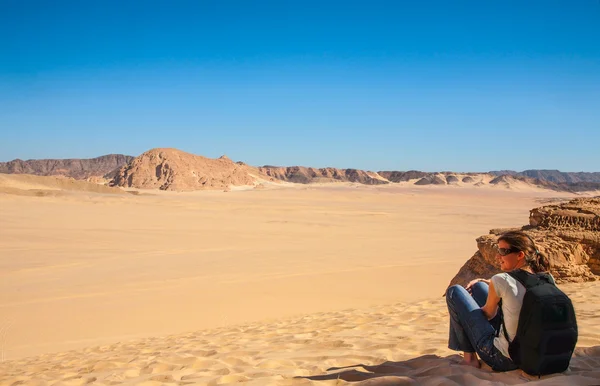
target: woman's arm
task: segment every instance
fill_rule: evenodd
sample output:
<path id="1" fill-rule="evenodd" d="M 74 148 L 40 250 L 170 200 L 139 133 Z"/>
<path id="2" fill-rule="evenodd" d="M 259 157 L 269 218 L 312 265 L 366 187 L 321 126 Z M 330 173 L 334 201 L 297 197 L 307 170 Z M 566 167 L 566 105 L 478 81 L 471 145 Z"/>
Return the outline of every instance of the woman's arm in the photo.
<path id="1" fill-rule="evenodd" d="M 498 309 L 498 304 L 500 300 L 498 296 L 494 287 L 493 282 L 490 281 L 488 295 L 487 300 L 485 305 L 481 308 L 488 319 L 489 320 L 493 318 L 496 314 Z"/>

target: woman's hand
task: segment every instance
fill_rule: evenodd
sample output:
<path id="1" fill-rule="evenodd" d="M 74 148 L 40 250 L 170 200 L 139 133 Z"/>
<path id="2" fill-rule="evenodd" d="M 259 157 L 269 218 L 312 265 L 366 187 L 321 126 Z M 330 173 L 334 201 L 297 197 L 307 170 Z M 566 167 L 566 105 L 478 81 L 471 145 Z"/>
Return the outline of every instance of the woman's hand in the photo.
<path id="1" fill-rule="evenodd" d="M 483 282 L 489 285 L 490 284 L 490 280 L 481 278 L 477 278 L 469 282 L 465 288 L 470 294 L 472 290 L 472 286 L 479 282 Z"/>

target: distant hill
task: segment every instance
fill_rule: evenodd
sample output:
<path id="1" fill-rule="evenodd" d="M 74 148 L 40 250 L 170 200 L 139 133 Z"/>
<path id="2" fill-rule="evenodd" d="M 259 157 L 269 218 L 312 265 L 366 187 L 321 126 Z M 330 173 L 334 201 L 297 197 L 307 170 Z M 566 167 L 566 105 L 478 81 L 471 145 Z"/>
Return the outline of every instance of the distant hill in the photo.
<path id="1" fill-rule="evenodd" d="M 519 180 L 528 182 L 535 185 L 546 188 L 555 190 L 577 192 L 583 191 L 600 190 L 600 172 L 563 172 L 556 170 L 534 170 L 526 170 L 522 172 L 518 172 L 509 170 L 497 171 L 491 171 L 490 174 L 500 177 L 505 176 L 511 176 Z"/>
<path id="2" fill-rule="evenodd" d="M 416 182 L 415 181 L 415 185 L 443 185 L 447 184 L 447 180 L 445 176 L 441 174 L 437 174 L 431 173 L 421 178 Z"/>
<path id="3" fill-rule="evenodd" d="M 332 181 L 351 182 L 355 182 L 370 185 L 388 184 L 390 182 L 376 173 L 361 170 L 353 169 L 321 168 L 316 168 L 297 166 L 286 167 L 268 166 L 263 166 L 258 168 L 261 173 L 279 180 L 297 183 L 332 182 Z"/>
<path id="4" fill-rule="evenodd" d="M 504 175 L 522 176 L 560 184 L 592 183 L 600 183 L 600 172 L 562 172 L 558 170 L 535 170 L 527 170 L 519 172 L 508 170 L 496 171 L 492 171 L 489 173 L 497 176 Z"/>
<path id="5" fill-rule="evenodd" d="M 379 175 L 385 178 L 391 182 L 404 182 L 409 181 L 413 179 L 422 179 L 432 173 L 430 173 L 413 170 L 404 172 L 402 171 L 382 171 L 378 172 Z"/>
<path id="6" fill-rule="evenodd" d="M 522 175 L 557 183 L 564 183 L 571 184 L 585 182 L 600 183 L 600 172 L 591 173 L 589 172 L 561 172 L 557 170 L 525 170 L 519 174 Z"/>
<path id="7" fill-rule="evenodd" d="M 185 191 L 219 189 L 227 190 L 232 186 L 254 186 L 269 180 L 269 176 L 261 176 L 260 170 L 241 163 L 236 163 L 225 156 L 215 159 L 203 157 L 171 148 L 156 148 L 148 151 L 135 158 L 116 172 L 113 179 L 108 183 L 112 186 L 179 191 Z"/>
<path id="8" fill-rule="evenodd" d="M 489 174 L 491 174 L 495 176 L 510 175 L 512 176 L 515 175 L 519 174 L 519 172 L 511 170 L 501 170 L 499 171 L 490 171 Z"/>
<path id="9" fill-rule="evenodd" d="M 70 177 L 77 179 L 87 179 L 93 177 L 103 177 L 131 161 L 134 157 L 120 154 L 111 154 L 89 159 L 51 159 L 29 160 L 24 161 L 19 159 L 7 162 L 0 162 L 0 173 L 13 174 L 29 174 L 41 176 L 56 176 L 60 175 Z"/>

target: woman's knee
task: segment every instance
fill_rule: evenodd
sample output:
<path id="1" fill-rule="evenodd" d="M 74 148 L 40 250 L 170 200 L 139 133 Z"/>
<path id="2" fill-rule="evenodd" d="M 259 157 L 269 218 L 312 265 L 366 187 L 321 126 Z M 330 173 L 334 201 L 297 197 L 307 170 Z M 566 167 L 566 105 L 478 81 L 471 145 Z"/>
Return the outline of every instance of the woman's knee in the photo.
<path id="1" fill-rule="evenodd" d="M 466 292 L 465 288 L 460 285 L 457 284 L 450 287 L 448 289 L 446 293 L 446 297 L 447 303 L 448 303 L 452 302 L 457 295 L 463 293 L 467 293 Z"/>
<path id="2" fill-rule="evenodd" d="M 487 283 L 483 282 L 477 282 L 472 286 L 471 291 L 472 296 L 478 304 L 480 307 L 484 305 L 486 303 L 488 295 L 489 290 L 489 286 Z"/>
<path id="3" fill-rule="evenodd" d="M 459 285 L 452 285 L 448 290 L 446 296 L 446 300 L 449 308 L 457 311 L 460 310 L 465 312 L 469 312 L 474 310 L 480 307 L 475 300 L 469 293 L 465 288 Z"/>
<path id="4" fill-rule="evenodd" d="M 482 281 L 480 281 L 476 283 L 471 287 L 475 290 L 478 290 L 487 292 L 489 290 L 489 286 L 486 282 Z"/>

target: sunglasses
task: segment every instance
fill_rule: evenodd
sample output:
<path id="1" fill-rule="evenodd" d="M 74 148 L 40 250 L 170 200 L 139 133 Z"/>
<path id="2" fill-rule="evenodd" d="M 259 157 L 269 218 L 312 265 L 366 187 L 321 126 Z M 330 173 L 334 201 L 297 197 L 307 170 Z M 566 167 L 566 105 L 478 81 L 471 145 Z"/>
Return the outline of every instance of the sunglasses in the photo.
<path id="1" fill-rule="evenodd" d="M 506 256 L 509 254 L 513 253 L 520 252 L 520 249 L 514 247 L 506 248 L 500 248 L 497 246 L 495 247 L 498 254 L 502 256 Z"/>

